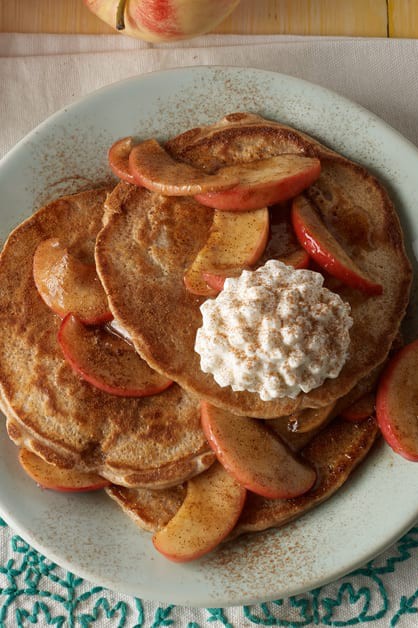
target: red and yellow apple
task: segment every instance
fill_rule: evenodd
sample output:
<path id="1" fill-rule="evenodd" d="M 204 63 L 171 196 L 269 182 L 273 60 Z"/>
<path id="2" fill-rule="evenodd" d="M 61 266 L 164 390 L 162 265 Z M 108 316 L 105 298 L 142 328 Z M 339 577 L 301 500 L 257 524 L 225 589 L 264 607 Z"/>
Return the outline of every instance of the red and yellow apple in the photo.
<path id="1" fill-rule="evenodd" d="M 111 483 L 104 478 L 94 473 L 83 472 L 73 469 L 64 469 L 48 463 L 37 455 L 25 448 L 19 450 L 19 462 L 26 473 L 42 488 L 54 490 L 61 492 L 84 492 L 98 490 L 107 486 Z"/>
<path id="2" fill-rule="evenodd" d="M 62 318 L 72 311 L 84 324 L 99 324 L 109 321 L 113 318 L 109 309 L 107 297 L 97 275 L 94 263 L 86 264 L 70 254 L 67 248 L 63 247 L 56 238 L 51 238 L 41 242 L 36 249 L 33 260 L 33 276 L 36 287 L 42 299 L 51 310 Z"/>
<path id="3" fill-rule="evenodd" d="M 256 263 L 263 253 L 267 242 L 269 231 L 269 216 L 267 208 L 251 212 L 239 213 L 215 211 L 213 222 L 208 239 L 184 275 L 184 282 L 187 289 L 190 293 L 206 296 L 214 296 L 220 291 L 210 286 L 206 280 L 208 275 L 225 277 L 239 274 L 244 269 Z"/>
<path id="4" fill-rule="evenodd" d="M 209 469 L 188 481 L 186 496 L 180 508 L 168 524 L 156 533 L 153 538 L 153 543 L 156 549 L 169 559 L 175 562 L 184 562 L 196 559 L 211 551 L 226 537 L 236 524 L 244 505 L 246 494 L 245 488 L 236 481 L 219 463 L 215 462 Z"/>
<path id="5" fill-rule="evenodd" d="M 85 326 L 73 315 L 69 313 L 63 320 L 58 333 L 58 340 L 65 358 L 74 371 L 83 379 L 99 389 L 114 395 L 128 397 L 140 397 L 153 395 L 163 391 L 172 384 L 171 380 L 151 369 L 148 365 L 124 339 L 102 327 L 93 328 Z"/>
<path id="6" fill-rule="evenodd" d="M 118 30 L 129 36 L 155 42 L 185 39 L 208 32 L 213 29 L 229 15 L 238 4 L 240 0 L 97 0 L 84 0 L 85 5 L 102 20 Z"/>

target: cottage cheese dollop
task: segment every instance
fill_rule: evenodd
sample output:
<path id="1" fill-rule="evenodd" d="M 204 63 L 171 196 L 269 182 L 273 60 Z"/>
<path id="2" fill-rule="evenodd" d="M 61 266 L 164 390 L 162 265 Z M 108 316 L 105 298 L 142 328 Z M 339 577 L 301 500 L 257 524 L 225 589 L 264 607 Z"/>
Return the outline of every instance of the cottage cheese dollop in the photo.
<path id="1" fill-rule="evenodd" d="M 338 376 L 347 358 L 350 340 L 349 330 L 352 325 L 350 306 L 337 295 L 323 286 L 323 277 L 318 273 L 308 270 L 296 270 L 276 260 L 271 260 L 255 271 L 243 271 L 239 278 L 227 278 L 224 288 L 216 298 L 205 301 L 201 307 L 203 322 L 196 335 L 195 350 L 200 355 L 202 371 L 212 374 L 216 382 L 222 387 L 230 386 L 235 391 L 248 391 L 258 393 L 263 401 L 284 397 L 294 398 L 302 391 L 306 393 L 319 386 L 328 378 L 334 378 Z"/>

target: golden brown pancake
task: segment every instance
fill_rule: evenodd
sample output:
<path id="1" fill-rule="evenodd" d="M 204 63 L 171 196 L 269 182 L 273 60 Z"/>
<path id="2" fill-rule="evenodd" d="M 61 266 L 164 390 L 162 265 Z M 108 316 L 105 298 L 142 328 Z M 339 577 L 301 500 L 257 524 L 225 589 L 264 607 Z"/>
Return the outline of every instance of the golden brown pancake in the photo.
<path id="1" fill-rule="evenodd" d="M 167 525 L 180 507 L 186 495 L 186 484 L 181 484 L 177 486 L 169 488 L 156 490 L 143 488 L 129 488 L 113 485 L 105 489 L 107 493 L 139 527 L 148 531 L 154 532 Z"/>
<path id="2" fill-rule="evenodd" d="M 107 223 L 99 235 L 96 247 L 96 263 L 113 314 L 130 335 L 137 350 L 152 367 L 175 380 L 185 389 L 214 404 L 237 414 L 265 418 L 287 415 L 300 409 L 327 405 L 345 394 L 363 377 L 384 360 L 397 333 L 407 305 L 412 273 L 405 251 L 398 216 L 384 188 L 366 169 L 347 160 L 293 129 L 246 114 L 233 114 L 213 127 L 192 130 L 168 142 L 166 147 L 176 157 L 211 172 L 220 166 L 290 152 L 320 157 L 322 166 L 321 178 L 307 191 L 328 227 L 366 275 L 383 286 L 383 295 L 369 297 L 328 277 L 325 283 L 351 305 L 354 324 L 350 332 L 351 342 L 348 359 L 338 378 L 326 380 L 322 386 L 294 399 L 282 398 L 264 402 L 255 393 L 237 392 L 218 386 L 212 375 L 201 372 L 199 355 L 194 351 L 195 334 L 201 323 L 200 306 L 204 299 L 188 293 L 183 282 L 183 274 L 207 239 L 213 213 L 190 198 L 167 198 L 122 182 L 109 197 Z"/>
<path id="3" fill-rule="evenodd" d="M 105 393 L 83 381 L 74 373 L 65 360 L 57 341 L 57 334 L 61 321 L 45 304 L 37 292 L 33 279 L 32 262 L 34 251 L 42 240 L 55 237 L 73 254 L 85 261 L 92 261 L 96 235 L 101 225 L 106 190 L 93 190 L 57 200 L 32 215 L 9 236 L 0 258 L 0 390 L 1 404 L 8 418 L 8 432 L 14 442 L 35 452 L 47 461 L 62 467 L 94 471 L 116 483 L 128 486 L 163 487 L 174 485 L 206 468 L 213 462 L 214 456 L 209 450 L 201 429 L 198 399 L 174 385 L 160 394 L 142 398 L 123 398 Z"/>

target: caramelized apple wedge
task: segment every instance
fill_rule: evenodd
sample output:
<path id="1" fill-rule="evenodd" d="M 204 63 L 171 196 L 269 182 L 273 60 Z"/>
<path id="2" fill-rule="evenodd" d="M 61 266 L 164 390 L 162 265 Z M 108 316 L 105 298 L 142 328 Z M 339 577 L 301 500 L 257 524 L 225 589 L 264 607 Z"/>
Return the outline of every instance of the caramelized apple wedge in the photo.
<path id="1" fill-rule="evenodd" d="M 304 494 L 312 488 L 316 479 L 316 471 L 290 451 L 273 431 L 264 423 L 259 420 L 248 417 L 237 416 L 227 411 L 217 408 L 206 402 L 201 402 L 201 419 L 203 432 L 221 464 L 241 484 L 253 492 L 268 498 L 291 498 Z"/>
<path id="2" fill-rule="evenodd" d="M 43 488 L 64 492 L 84 492 L 98 490 L 110 485 L 110 482 L 104 478 L 94 473 L 83 472 L 72 469 L 63 469 L 50 464 L 32 452 L 27 449 L 23 448 L 19 450 L 19 461 L 22 467 L 25 471 L 37 484 Z"/>
<path id="3" fill-rule="evenodd" d="M 337 278 L 345 284 L 361 291 L 369 296 L 382 294 L 382 286 L 374 282 L 364 274 L 329 231 L 318 215 L 311 201 L 303 196 L 299 196 L 293 201 L 291 215 L 295 233 L 301 245 L 314 260 L 331 275 Z"/>
<path id="4" fill-rule="evenodd" d="M 221 274 L 217 274 L 207 271 L 202 272 L 202 276 L 208 287 L 212 289 L 213 294 L 218 294 L 223 289 L 225 281 L 228 277 L 235 277 L 239 276 L 246 266 L 238 268 L 224 269 Z M 296 269 L 309 268 L 309 257 L 303 249 L 299 249 L 287 256 L 274 258 Z"/>
<path id="5" fill-rule="evenodd" d="M 333 414 L 335 402 L 319 408 L 308 408 L 290 415 L 287 419 L 288 429 L 292 432 L 303 433 L 310 432 L 325 424 L 330 420 Z"/>
<path id="6" fill-rule="evenodd" d="M 208 286 L 204 277 L 205 273 L 228 276 L 238 271 L 238 275 L 244 269 L 256 263 L 263 253 L 268 239 L 269 229 L 269 216 L 267 208 L 240 214 L 215 211 L 213 222 L 208 239 L 204 246 L 199 252 L 195 259 L 184 275 L 184 282 L 187 289 L 194 294 L 210 296 L 219 292 Z"/>
<path id="7" fill-rule="evenodd" d="M 239 267 L 225 271 L 225 274 L 216 274 L 212 272 L 206 271 L 202 271 L 202 276 L 207 285 L 211 290 L 211 296 L 214 296 L 223 290 L 226 278 L 238 277 L 245 268 L 246 267 Z"/>
<path id="8" fill-rule="evenodd" d="M 92 328 L 84 326 L 74 315 L 70 314 L 63 319 L 58 335 L 58 340 L 66 360 L 77 374 L 83 379 L 97 388 L 113 395 L 129 397 L 139 397 L 152 395 L 163 391 L 171 385 L 172 381 L 150 368 L 147 364 L 125 340 L 102 327 Z"/>
<path id="9" fill-rule="evenodd" d="M 213 550 L 228 535 L 235 525 L 244 506 L 246 491 L 233 477 L 229 475 L 219 463 L 215 462 L 209 469 L 188 481 L 186 497 L 177 512 L 167 525 L 157 532 L 153 538 L 153 543 L 156 549 L 169 559 L 175 562 L 184 562 L 196 559 Z"/>
<path id="10" fill-rule="evenodd" d="M 84 324 L 99 324 L 112 320 L 112 315 L 109 309 L 107 298 L 99 279 L 94 264 L 86 264 L 75 258 L 55 237 L 41 242 L 36 249 L 33 260 L 33 276 L 36 287 L 43 301 L 57 314 L 62 318 L 72 311 Z"/>
<path id="11" fill-rule="evenodd" d="M 221 171 L 212 175 L 187 164 L 173 159 L 155 139 L 150 139 L 139 144 L 131 150 L 129 158 L 129 167 L 137 184 L 151 190 L 167 196 L 190 196 L 216 189 L 222 189 L 236 185 L 238 181 L 237 175 L 226 175 Z"/>
<path id="12" fill-rule="evenodd" d="M 379 426 L 386 441 L 391 448 L 405 458 L 412 461 L 418 461 L 418 340 L 405 346 L 390 359 L 379 381 L 376 400 L 376 415 Z"/>
<path id="13" fill-rule="evenodd" d="M 117 177 L 132 184 L 135 184 L 135 180 L 130 170 L 129 163 L 129 156 L 134 144 L 133 143 L 133 138 L 129 136 L 130 137 L 123 138 L 115 142 L 110 148 L 108 154 L 108 160 L 110 168 Z"/>
<path id="14" fill-rule="evenodd" d="M 236 211 L 245 211 L 257 209 L 287 200 L 299 194 L 313 183 L 320 175 L 320 163 L 318 159 L 296 154 L 284 154 L 275 157 L 227 167 L 218 170 L 217 174 L 232 180 L 236 177 L 240 183 L 225 190 L 209 191 L 205 193 L 199 193 L 194 197 L 202 204 L 219 210 Z"/>

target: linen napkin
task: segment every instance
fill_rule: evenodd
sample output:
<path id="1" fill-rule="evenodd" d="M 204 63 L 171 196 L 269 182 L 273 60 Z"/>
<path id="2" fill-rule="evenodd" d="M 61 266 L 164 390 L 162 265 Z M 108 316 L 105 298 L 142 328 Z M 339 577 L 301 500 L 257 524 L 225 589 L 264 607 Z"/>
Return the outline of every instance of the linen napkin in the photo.
<path id="1" fill-rule="evenodd" d="M 0 34 L 0 156 L 4 155 L 14 144 L 40 122 L 59 109 L 98 88 L 118 80 L 146 72 L 174 67 L 200 65 L 229 65 L 260 68 L 291 74 L 333 89 L 373 111 L 418 146 L 418 40 L 261 36 L 207 36 L 181 43 L 153 45 L 116 35 L 94 36 Z M 333 583 L 305 594 L 249 607 L 194 609 L 137 599 L 104 589 L 70 573 L 37 552 L 0 519 L 0 626 L 111 626 L 141 627 L 174 626 L 192 628 L 207 626 L 345 626 L 365 623 L 377 628 L 392 626 L 411 628 L 418 625 L 418 526 L 414 528 L 385 553 L 355 572 Z"/>
<path id="2" fill-rule="evenodd" d="M 251 36 L 207 36 L 179 44 L 151 45 L 121 36 L 22 35 L 2 34 L 0 38 L 0 119 L 4 121 L 0 141 L 1 155 L 36 125 L 58 109 L 100 87 L 122 79 L 146 72 L 162 69 L 200 65 L 229 65 L 267 69 L 293 75 L 335 90 L 369 109 L 381 117 L 418 146 L 418 65 L 417 60 L 418 40 Z"/>

